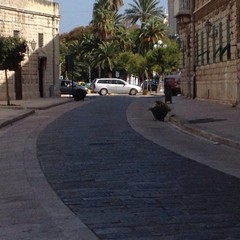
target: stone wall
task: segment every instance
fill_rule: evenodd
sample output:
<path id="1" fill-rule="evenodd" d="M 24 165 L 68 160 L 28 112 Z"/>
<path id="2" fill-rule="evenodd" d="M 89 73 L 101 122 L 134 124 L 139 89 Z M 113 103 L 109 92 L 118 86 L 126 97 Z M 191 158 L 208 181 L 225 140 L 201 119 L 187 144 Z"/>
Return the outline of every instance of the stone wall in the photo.
<path id="1" fill-rule="evenodd" d="M 53 8 L 56 3 L 52 3 L 52 1 L 44 0 L 23 0 L 19 1 L 15 0 L 1 0 L 0 3 L 1 7 L 4 8 L 14 8 L 19 10 L 28 11 L 38 12 L 44 14 L 48 14 L 52 15 L 53 13 Z"/>
<path id="2" fill-rule="evenodd" d="M 210 13 L 196 19 L 196 31 L 199 37 L 197 43 L 199 47 L 198 55 L 205 53 L 197 59 L 196 77 L 197 81 L 197 97 L 200 98 L 209 99 L 231 103 L 236 101 L 237 97 L 236 87 L 237 73 L 237 50 L 236 45 L 237 33 L 238 31 L 236 27 L 236 1 L 222 1 L 220 8 L 215 9 L 215 5 L 212 0 L 212 4 L 208 6 L 206 13 Z M 212 25 L 212 30 L 209 35 L 206 32 L 205 25 L 207 20 L 211 21 Z M 205 9 L 201 10 L 205 12 Z M 200 12 L 199 16 L 202 16 Z M 229 50 L 225 49 L 229 47 Z"/>
<path id="3" fill-rule="evenodd" d="M 181 60 L 190 63 L 184 65 L 182 71 L 182 82 L 183 94 L 187 96 L 191 95 L 193 84 L 193 77 L 196 76 L 196 97 L 199 98 L 208 99 L 232 104 L 240 101 L 239 82 L 240 77 L 239 70 L 240 70 L 239 65 L 239 31 L 239 1 L 235 0 L 210 0 L 206 1 L 200 0 L 196 0 L 195 3 L 196 3 L 193 16 L 194 22 L 180 26 L 181 38 L 187 40 L 191 35 L 192 37 L 190 42 L 195 42 L 191 45 L 185 46 L 186 51 L 184 51 L 185 57 Z M 211 31 L 207 34 L 206 27 L 207 20 L 211 25 Z M 194 30 L 192 27 L 191 32 L 194 31 L 194 35 L 189 34 L 190 27 L 194 23 Z M 194 68 L 196 71 L 192 72 Z M 192 53 L 189 55 L 189 51 Z"/>
<path id="4" fill-rule="evenodd" d="M 21 65 L 21 71 L 17 74 L 14 72 L 9 72 L 10 92 L 10 99 L 22 99 L 42 97 L 47 97 L 51 95 L 50 88 L 53 85 L 58 85 L 59 67 L 59 8 L 58 4 L 43 0 L 23 0 L 19 1 L 11 0 L 0 0 L 0 34 L 4 36 L 10 36 L 17 35 L 27 41 L 28 45 L 28 49 L 26 53 L 25 58 Z M 0 71 L 0 99 L 2 100 L 6 98 L 5 87 L 5 79 L 2 73 Z M 35 46 L 33 49 L 33 44 L 35 41 Z"/>
<path id="5" fill-rule="evenodd" d="M 221 102 L 232 103 L 236 102 L 237 96 L 236 86 L 237 72 L 236 65 L 236 61 L 230 61 L 226 62 L 212 64 L 207 66 L 203 66 L 198 68 L 196 73 L 197 85 L 197 97 L 207 99 L 216 100 Z"/>

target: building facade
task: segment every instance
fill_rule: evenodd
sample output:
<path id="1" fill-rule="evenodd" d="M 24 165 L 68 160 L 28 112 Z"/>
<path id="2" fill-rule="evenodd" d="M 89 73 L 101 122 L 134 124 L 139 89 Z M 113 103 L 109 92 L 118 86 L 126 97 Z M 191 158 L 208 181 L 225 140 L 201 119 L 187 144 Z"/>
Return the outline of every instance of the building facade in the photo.
<path id="1" fill-rule="evenodd" d="M 177 25 L 180 38 L 181 60 L 181 72 L 182 92 L 184 96 L 194 97 L 232 104 L 238 104 L 240 100 L 240 0 L 175 0 L 174 5 L 174 14 L 177 19 Z"/>
<path id="2" fill-rule="evenodd" d="M 21 67 L 16 72 L 9 72 L 9 87 L 10 99 L 14 100 L 53 96 L 57 94 L 56 87 L 58 85 L 59 73 L 59 4 L 46 0 L 23 0 L 19 1 L 5 0 L 0 0 L 0 36 L 18 36 L 26 41 L 28 45 L 24 60 L 21 64 Z M 0 71 L 0 100 L 6 99 L 6 84 L 3 71 Z"/>
<path id="3" fill-rule="evenodd" d="M 168 19 L 169 27 L 170 35 L 172 36 L 176 36 L 178 32 L 177 31 L 177 23 L 176 19 L 174 15 L 174 1 L 176 0 L 168 0 Z"/>

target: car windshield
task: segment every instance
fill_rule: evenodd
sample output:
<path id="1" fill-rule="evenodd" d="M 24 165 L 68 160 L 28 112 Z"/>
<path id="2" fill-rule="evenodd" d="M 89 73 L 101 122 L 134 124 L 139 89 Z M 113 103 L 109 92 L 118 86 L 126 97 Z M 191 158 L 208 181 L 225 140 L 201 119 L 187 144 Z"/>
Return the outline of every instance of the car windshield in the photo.
<path id="1" fill-rule="evenodd" d="M 77 83 L 73 81 L 70 80 L 68 83 L 70 87 L 71 86 L 74 85 L 72 86 L 77 86 Z"/>

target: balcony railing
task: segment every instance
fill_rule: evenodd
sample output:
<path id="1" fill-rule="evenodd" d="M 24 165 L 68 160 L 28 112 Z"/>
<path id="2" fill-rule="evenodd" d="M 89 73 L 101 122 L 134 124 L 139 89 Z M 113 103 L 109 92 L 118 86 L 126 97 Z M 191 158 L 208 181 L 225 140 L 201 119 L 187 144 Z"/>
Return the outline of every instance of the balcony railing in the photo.
<path id="1" fill-rule="evenodd" d="M 179 17 L 189 15 L 193 14 L 192 13 L 192 6 L 191 4 L 192 0 L 175 0 L 174 3 L 174 15 L 175 17 Z"/>

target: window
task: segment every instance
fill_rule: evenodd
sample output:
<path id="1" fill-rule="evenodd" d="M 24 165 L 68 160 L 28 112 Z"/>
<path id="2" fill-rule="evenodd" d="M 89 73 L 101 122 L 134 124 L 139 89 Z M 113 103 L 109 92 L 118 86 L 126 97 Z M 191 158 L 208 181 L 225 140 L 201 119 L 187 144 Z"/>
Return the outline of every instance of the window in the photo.
<path id="1" fill-rule="evenodd" d="M 66 81 L 62 81 L 61 84 L 61 86 L 67 86 L 68 85 Z"/>
<path id="2" fill-rule="evenodd" d="M 15 37 L 19 37 L 20 33 L 20 31 L 16 30 L 14 30 L 13 35 Z"/>
<path id="3" fill-rule="evenodd" d="M 124 85 L 124 82 L 120 80 L 116 80 L 116 84 L 119 84 Z"/>
<path id="4" fill-rule="evenodd" d="M 104 79 L 100 80 L 99 79 L 98 83 L 103 84 L 109 83 L 108 80 Z"/>

